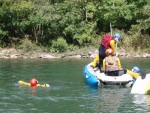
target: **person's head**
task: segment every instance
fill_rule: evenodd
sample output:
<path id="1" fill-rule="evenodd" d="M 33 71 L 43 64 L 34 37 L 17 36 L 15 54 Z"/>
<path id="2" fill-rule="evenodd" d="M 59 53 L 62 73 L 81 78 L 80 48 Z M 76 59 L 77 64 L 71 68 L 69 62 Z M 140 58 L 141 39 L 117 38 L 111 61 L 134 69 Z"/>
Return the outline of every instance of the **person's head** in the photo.
<path id="1" fill-rule="evenodd" d="M 114 33 L 113 37 L 116 42 L 121 39 L 121 35 L 118 33 Z"/>
<path id="2" fill-rule="evenodd" d="M 37 79 L 36 78 L 32 78 L 30 81 L 31 87 L 35 87 L 38 83 Z"/>
<path id="3" fill-rule="evenodd" d="M 113 51 L 110 47 L 109 49 L 106 49 L 105 53 L 107 56 L 112 55 L 113 55 Z"/>
<path id="4" fill-rule="evenodd" d="M 135 65 L 132 69 L 133 72 L 140 73 L 140 68 L 139 68 L 136 66 Z"/>

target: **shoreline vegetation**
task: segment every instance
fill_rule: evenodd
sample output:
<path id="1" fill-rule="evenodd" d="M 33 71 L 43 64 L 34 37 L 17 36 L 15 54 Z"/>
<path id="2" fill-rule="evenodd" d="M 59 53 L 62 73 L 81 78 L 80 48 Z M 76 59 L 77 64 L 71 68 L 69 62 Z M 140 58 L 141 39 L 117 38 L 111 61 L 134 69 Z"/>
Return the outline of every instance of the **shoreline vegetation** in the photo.
<path id="1" fill-rule="evenodd" d="M 48 58 L 46 59 L 55 58 L 93 58 L 96 53 L 95 52 L 100 43 L 102 38 L 107 34 L 112 35 L 115 33 L 119 33 L 121 35 L 121 39 L 118 43 L 117 54 L 124 57 L 142 57 L 146 58 L 150 57 L 150 26 L 149 22 L 150 12 L 149 8 L 150 6 L 150 1 L 146 0 L 140 1 L 142 0 L 124 1 L 120 0 L 114 1 L 113 0 L 109 1 L 101 0 L 103 1 L 95 0 L 93 1 L 83 0 L 22 0 L 0 0 L 0 5 L 0 58 L 8 59 L 9 58 L 13 59 L 16 58 Z"/>
<path id="2" fill-rule="evenodd" d="M 21 50 L 19 50 L 12 48 L 1 48 L 0 51 L 0 59 L 55 59 L 70 58 L 77 59 L 88 58 L 92 58 L 94 59 L 97 53 L 97 49 L 95 48 L 94 48 L 87 50 L 88 49 L 84 50 L 85 49 L 76 51 L 61 53 L 56 53 L 40 52 L 28 52 L 26 53 Z M 130 51 L 131 52 L 121 49 L 123 50 L 119 49 L 116 53 L 119 57 L 136 58 L 150 58 L 150 54 L 148 53 L 134 52 L 134 53 Z"/>

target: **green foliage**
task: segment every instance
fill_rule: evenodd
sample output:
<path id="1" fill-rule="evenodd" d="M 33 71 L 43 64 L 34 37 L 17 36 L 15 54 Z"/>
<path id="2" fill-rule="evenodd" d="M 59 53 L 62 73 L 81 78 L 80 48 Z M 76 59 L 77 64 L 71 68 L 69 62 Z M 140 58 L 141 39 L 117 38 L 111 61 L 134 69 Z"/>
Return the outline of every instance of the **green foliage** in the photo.
<path id="1" fill-rule="evenodd" d="M 142 17 L 144 18 L 139 19 L 138 22 L 140 23 L 139 26 L 139 30 L 143 31 L 141 30 L 143 30 L 147 33 L 150 33 L 150 1 L 149 4 L 145 5 L 142 10 Z M 144 19 L 144 20 L 143 21 L 143 19 Z"/>
<path id="2" fill-rule="evenodd" d="M 66 52 L 68 48 L 68 45 L 65 39 L 61 37 L 56 40 L 54 40 L 52 41 L 52 45 L 51 48 L 52 48 L 51 51 L 52 52 Z"/>
<path id="3" fill-rule="evenodd" d="M 96 10 L 96 9 L 92 3 L 92 2 L 87 3 L 87 7 L 82 5 L 85 5 L 83 1 L 67 1 L 67 2 L 59 4 L 58 5 L 58 9 L 57 7 L 58 12 L 62 15 L 63 13 L 63 16 L 61 16 L 59 23 L 60 28 L 65 30 L 62 32 L 65 37 L 64 38 L 66 39 L 67 43 L 76 45 L 80 46 L 84 46 L 91 43 L 94 38 L 95 33 L 94 28 L 96 28 L 96 25 L 94 21 L 91 21 L 91 20 L 93 17 Z M 87 13 L 87 15 L 84 15 L 85 11 L 81 8 L 85 8 Z M 87 22 L 88 19 L 91 22 Z M 82 20 L 85 18 L 85 21 Z"/>
<path id="4" fill-rule="evenodd" d="M 27 38 L 22 40 L 21 40 L 20 44 L 18 48 L 19 49 L 23 50 L 25 52 L 33 52 L 41 50 L 40 49 L 37 45 L 33 43 L 28 39 Z"/>
<path id="5" fill-rule="evenodd" d="M 93 44 L 93 42 L 95 38 L 95 32 L 93 32 L 95 25 L 95 24 L 91 22 L 87 23 L 83 22 L 77 27 L 79 28 L 75 30 L 77 30 L 77 32 L 74 36 L 73 38 L 75 42 L 76 41 L 79 46 L 86 46 L 92 44 Z"/>
<path id="6" fill-rule="evenodd" d="M 0 40 L 0 48 L 4 48 L 6 46 L 3 41 Z"/>
<path id="7" fill-rule="evenodd" d="M 98 8 L 99 8 L 99 12 L 98 13 L 99 19 L 102 19 L 99 21 L 103 21 L 104 26 L 101 26 L 105 28 L 104 29 L 109 30 L 109 26 L 110 21 L 113 25 L 115 29 L 116 28 L 122 29 L 127 28 L 124 30 L 129 30 L 130 28 L 131 22 L 131 20 L 133 25 L 136 21 L 135 22 L 135 17 L 137 12 L 137 8 L 135 4 L 133 3 L 128 4 L 128 2 L 124 0 L 110 0 L 108 1 L 104 1 L 100 4 Z"/>
<path id="8" fill-rule="evenodd" d="M 13 36 L 14 37 L 18 38 L 18 40 L 22 38 L 23 37 L 26 30 L 22 25 L 21 22 L 27 20 L 28 17 L 32 12 L 34 6 L 31 1 L 27 1 L 23 0 L 17 1 L 3 0 L 1 1 L 0 14 L 0 21 L 1 19 L 0 24 L 0 35 L 2 35 L 1 39 L 2 39 L 3 42 L 7 44 L 5 45 L 10 45 L 13 40 Z"/>
<path id="9" fill-rule="evenodd" d="M 97 39 L 97 34 L 103 32 L 107 33 L 110 32 L 110 22 L 113 26 L 113 33 L 115 28 L 115 30 L 120 31 L 124 38 L 122 40 L 121 44 L 132 47 L 137 48 L 137 46 L 141 48 L 148 48 L 150 44 L 149 38 L 150 32 L 150 1 L 148 0 L 97 0 L 91 1 L 93 0 L 0 0 L 0 38 L 2 46 L 14 45 L 14 44 L 18 45 L 18 41 L 22 42 L 19 47 L 27 51 L 33 50 L 38 47 L 36 45 L 41 45 L 47 47 L 48 44 L 51 43 L 51 52 L 63 52 L 67 51 L 72 50 L 77 47 L 81 47 L 80 48 L 91 45 L 95 45 Z M 28 40 L 23 40 L 27 34 L 28 36 Z"/>
<path id="10" fill-rule="evenodd" d="M 89 20 L 94 19 L 95 14 L 97 10 L 95 4 L 92 2 L 88 2 L 85 8 L 86 8 L 88 21 L 89 19 L 91 19 Z"/>
<path id="11" fill-rule="evenodd" d="M 68 51 L 76 50 L 77 48 L 77 47 L 71 44 L 69 45 L 64 38 L 60 37 L 56 40 L 54 40 L 52 41 L 50 50 L 51 52 L 55 52 L 59 53 L 60 51 L 60 53 Z"/>

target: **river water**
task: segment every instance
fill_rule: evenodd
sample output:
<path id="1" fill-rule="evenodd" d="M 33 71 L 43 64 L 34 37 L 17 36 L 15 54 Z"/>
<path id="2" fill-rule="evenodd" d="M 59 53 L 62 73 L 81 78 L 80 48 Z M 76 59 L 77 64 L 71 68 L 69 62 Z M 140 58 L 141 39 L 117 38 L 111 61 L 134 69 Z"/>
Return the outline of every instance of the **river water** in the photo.
<path id="1" fill-rule="evenodd" d="M 130 88 L 125 88 L 118 86 L 106 86 L 98 89 L 89 87 L 85 82 L 83 78 L 82 71 L 84 66 L 93 59 L 55 59 L 51 60 L 41 59 L 17 59 L 7 60 L 1 59 L 0 62 L 0 113 L 146 113 L 150 112 L 150 95 L 136 95 L 130 94 Z M 122 67 L 130 69 L 134 66 L 140 67 L 143 72 L 150 73 L 150 59 L 135 58 L 133 59 L 127 58 L 129 59 L 121 58 Z M 18 83 L 19 79 L 24 81 L 29 82 L 33 77 L 37 78 L 40 84 L 48 83 L 50 86 L 49 88 L 45 88 L 41 87 L 31 88 L 27 86 L 20 86 Z"/>

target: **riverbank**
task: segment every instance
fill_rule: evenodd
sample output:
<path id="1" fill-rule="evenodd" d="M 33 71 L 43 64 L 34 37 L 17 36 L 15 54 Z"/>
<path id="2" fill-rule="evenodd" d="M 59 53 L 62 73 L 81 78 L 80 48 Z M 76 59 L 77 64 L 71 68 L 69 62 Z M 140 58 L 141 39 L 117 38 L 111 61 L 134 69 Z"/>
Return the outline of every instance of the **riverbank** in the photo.
<path id="1" fill-rule="evenodd" d="M 58 53 L 54 53 L 38 52 L 30 52 L 24 53 L 23 51 L 14 49 L 15 48 L 6 48 L 4 49 L 0 49 L 0 59 L 15 59 L 19 58 L 26 59 L 28 58 L 33 59 L 51 59 L 58 58 L 56 59 L 65 58 L 79 58 L 77 59 L 84 58 L 95 58 L 96 54 L 97 54 L 97 50 L 95 49 L 90 49 L 85 51 L 81 50 L 80 52 L 78 51 L 77 53 L 77 51 L 66 53 L 56 54 Z M 124 50 L 118 50 L 117 55 L 120 57 L 131 57 L 136 58 L 134 57 L 138 58 L 136 57 L 143 58 L 150 58 L 150 54 L 146 53 L 142 53 L 136 52 L 138 53 L 134 52 L 135 53 L 128 52 Z"/>

